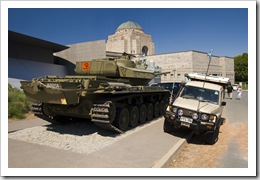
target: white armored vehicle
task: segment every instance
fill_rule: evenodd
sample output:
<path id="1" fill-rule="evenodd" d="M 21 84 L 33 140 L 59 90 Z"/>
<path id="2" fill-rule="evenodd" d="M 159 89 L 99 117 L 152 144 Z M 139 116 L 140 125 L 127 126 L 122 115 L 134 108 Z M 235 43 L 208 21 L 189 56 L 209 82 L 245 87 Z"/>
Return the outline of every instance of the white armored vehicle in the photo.
<path id="1" fill-rule="evenodd" d="M 225 88 L 228 83 L 229 79 L 224 77 L 214 76 L 207 76 L 202 74 L 193 73 L 189 74 L 186 74 L 186 77 L 191 80 L 184 85 L 177 96 L 174 102 L 168 106 L 165 116 L 164 125 L 164 132 L 171 133 L 177 128 L 188 128 L 195 131 L 197 133 L 205 135 L 205 142 L 209 144 L 214 144 L 218 140 L 218 136 L 220 127 L 225 121 L 222 117 L 223 107 L 227 104 L 224 100 L 225 94 Z"/>

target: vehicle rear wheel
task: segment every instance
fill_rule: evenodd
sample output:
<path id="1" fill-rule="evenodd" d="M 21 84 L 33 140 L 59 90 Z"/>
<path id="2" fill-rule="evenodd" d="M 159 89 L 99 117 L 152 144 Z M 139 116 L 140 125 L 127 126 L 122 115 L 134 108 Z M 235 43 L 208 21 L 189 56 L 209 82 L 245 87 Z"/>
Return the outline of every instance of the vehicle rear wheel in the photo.
<path id="1" fill-rule="evenodd" d="M 154 117 L 157 118 L 160 116 L 159 107 L 159 102 L 155 102 L 153 110 L 154 112 Z"/>
<path id="2" fill-rule="evenodd" d="M 117 114 L 115 123 L 116 127 L 123 131 L 126 131 L 128 127 L 129 123 L 129 112 L 127 108 L 122 108 L 124 109 L 119 109 Z"/>
<path id="3" fill-rule="evenodd" d="M 139 116 L 140 114 L 139 118 L 139 122 L 141 123 L 145 123 L 147 115 L 147 108 L 145 104 L 142 104 L 139 108 Z"/>
<path id="4" fill-rule="evenodd" d="M 165 102 L 163 100 L 160 102 L 159 111 L 161 116 L 164 116 L 165 114 Z"/>
<path id="5" fill-rule="evenodd" d="M 147 106 L 147 120 L 149 121 L 153 119 L 153 104 L 151 103 L 150 102 Z"/>
<path id="6" fill-rule="evenodd" d="M 175 128 L 173 128 L 175 127 L 171 125 L 170 122 L 165 119 L 164 122 L 163 128 L 164 132 L 169 133 L 173 132 Z"/>
<path id="7" fill-rule="evenodd" d="M 137 106 L 131 106 L 129 109 L 130 114 L 130 118 L 129 125 L 132 127 L 136 127 L 138 123 L 139 117 L 139 108 L 138 110 Z"/>
<path id="8" fill-rule="evenodd" d="M 218 140 L 219 131 L 220 127 L 217 127 L 213 132 L 207 133 L 205 135 L 205 141 L 204 139 L 205 143 L 212 145 L 215 144 Z"/>

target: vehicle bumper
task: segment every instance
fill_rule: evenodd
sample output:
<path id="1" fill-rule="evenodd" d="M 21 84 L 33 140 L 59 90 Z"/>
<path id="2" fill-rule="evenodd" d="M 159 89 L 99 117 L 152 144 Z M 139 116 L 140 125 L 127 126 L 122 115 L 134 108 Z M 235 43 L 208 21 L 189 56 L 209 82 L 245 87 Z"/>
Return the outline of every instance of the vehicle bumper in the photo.
<path id="1" fill-rule="evenodd" d="M 194 121 L 191 123 L 189 123 L 181 121 L 179 116 L 175 116 L 174 113 L 170 112 L 167 111 L 164 117 L 166 118 L 164 119 L 171 123 L 170 124 L 176 128 L 179 128 L 184 127 L 193 130 L 197 132 L 201 132 L 214 131 L 215 127 L 215 124 L 213 123 L 208 122 Z"/>

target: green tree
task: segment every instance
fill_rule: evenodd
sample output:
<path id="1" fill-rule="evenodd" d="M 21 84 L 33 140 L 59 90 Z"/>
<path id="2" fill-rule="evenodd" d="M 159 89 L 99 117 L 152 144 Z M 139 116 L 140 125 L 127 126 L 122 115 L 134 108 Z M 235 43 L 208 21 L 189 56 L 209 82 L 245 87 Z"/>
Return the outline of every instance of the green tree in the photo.
<path id="1" fill-rule="evenodd" d="M 244 53 L 241 55 L 235 56 L 234 59 L 234 65 L 235 77 L 235 81 L 244 82 L 248 82 L 248 53 Z"/>

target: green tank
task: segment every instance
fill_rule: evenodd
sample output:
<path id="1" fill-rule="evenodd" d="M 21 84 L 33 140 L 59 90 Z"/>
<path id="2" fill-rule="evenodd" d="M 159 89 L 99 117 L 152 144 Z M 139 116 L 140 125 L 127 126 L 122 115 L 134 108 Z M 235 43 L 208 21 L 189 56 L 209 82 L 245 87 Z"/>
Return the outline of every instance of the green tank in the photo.
<path id="1" fill-rule="evenodd" d="M 32 109 L 35 115 L 51 122 L 63 122 L 77 118 L 89 119 L 97 125 L 103 128 L 121 133 L 141 124 L 164 115 L 170 94 L 170 92 L 161 87 L 148 86 L 148 83 L 158 75 L 161 75 L 157 71 L 149 69 L 148 65 L 144 62 L 138 60 L 136 61 L 131 60 L 131 56 L 127 55 L 120 56 L 122 57 L 112 58 L 94 59 L 91 61 L 77 62 L 75 71 L 77 75 L 60 77 L 56 76 L 47 76 L 33 79 L 30 81 L 21 81 L 21 86 L 27 98 L 33 102 Z"/>

